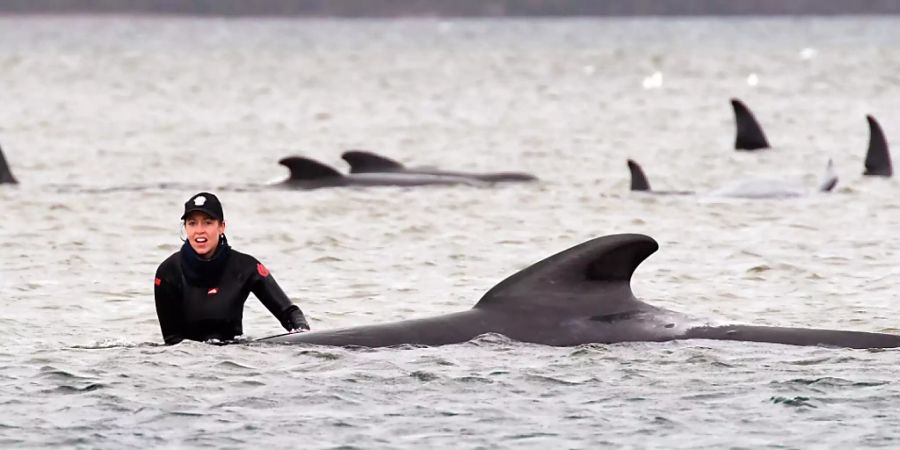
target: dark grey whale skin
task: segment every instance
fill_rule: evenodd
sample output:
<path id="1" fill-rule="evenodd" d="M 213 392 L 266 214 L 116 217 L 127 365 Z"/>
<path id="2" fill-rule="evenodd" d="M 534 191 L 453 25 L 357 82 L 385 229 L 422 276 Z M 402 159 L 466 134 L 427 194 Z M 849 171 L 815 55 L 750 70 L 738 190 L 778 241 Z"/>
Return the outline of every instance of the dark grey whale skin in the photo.
<path id="1" fill-rule="evenodd" d="M 865 169 L 863 174 L 869 176 L 876 176 L 891 177 L 893 173 L 892 168 L 892 162 L 887 141 L 880 125 L 873 116 L 867 114 L 866 118 L 869 126 L 870 137 L 864 164 Z"/>
<path id="2" fill-rule="evenodd" d="M 736 130 L 735 145 L 735 149 L 741 151 L 753 151 L 770 148 L 770 145 L 762 128 L 749 108 L 740 99 L 732 98 L 731 103 L 735 118 Z"/>
<path id="3" fill-rule="evenodd" d="M 324 188 L 355 186 L 365 187 L 384 186 L 412 186 L 457 185 L 484 186 L 484 183 L 461 177 L 415 174 L 377 173 L 356 174 L 344 175 L 333 168 L 312 159 L 298 156 L 290 156 L 280 160 L 279 164 L 283 165 L 289 169 L 290 173 L 289 178 L 272 186 L 308 190 Z"/>
<path id="4" fill-rule="evenodd" d="M 634 298 L 629 281 L 637 266 L 658 248 L 657 242 L 648 236 L 637 234 L 618 234 L 596 238 L 545 259 L 511 276 L 488 291 L 472 309 L 434 317 L 339 329 L 279 335 L 257 340 L 263 342 L 336 346 L 383 347 L 405 345 L 438 346 L 465 342 L 485 333 L 498 333 L 518 341 L 555 346 L 574 346 L 583 344 L 704 339 L 760 342 L 794 345 L 858 348 L 887 348 L 900 346 L 900 335 L 851 331 L 739 325 L 715 326 L 695 326 L 682 314 L 653 306 Z"/>
<path id="5" fill-rule="evenodd" d="M 2 151 L 2 148 L 0 148 L 0 184 L 16 184 L 17 181 L 11 172 Z"/>
<path id="6" fill-rule="evenodd" d="M 396 161 L 370 151 L 358 150 L 351 150 L 343 153 L 342 157 L 351 167 L 350 172 L 354 174 L 359 173 L 399 173 L 461 177 L 483 182 L 495 183 L 500 182 L 525 182 L 538 181 L 537 177 L 531 174 L 520 172 L 501 172 L 479 173 L 421 168 L 410 168 Z"/>

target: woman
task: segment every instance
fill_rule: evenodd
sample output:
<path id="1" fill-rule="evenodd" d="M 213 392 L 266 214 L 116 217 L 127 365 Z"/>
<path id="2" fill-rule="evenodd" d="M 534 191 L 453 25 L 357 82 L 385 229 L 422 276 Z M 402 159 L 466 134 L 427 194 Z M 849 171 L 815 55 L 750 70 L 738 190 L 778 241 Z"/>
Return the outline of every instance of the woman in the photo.
<path id="1" fill-rule="evenodd" d="M 222 207 L 217 197 L 210 193 L 202 192 L 193 196 L 186 202 L 182 219 L 187 238 L 181 249 L 162 262 L 156 272 L 154 293 L 157 313 L 165 343 L 172 345 L 187 339 L 202 341 L 213 339 L 230 340 L 242 333 L 242 316 L 244 303 L 251 292 L 258 298 L 289 332 L 310 330 L 301 310 L 291 302 L 264 266 L 252 256 L 231 249 L 224 234 L 225 225 Z"/>

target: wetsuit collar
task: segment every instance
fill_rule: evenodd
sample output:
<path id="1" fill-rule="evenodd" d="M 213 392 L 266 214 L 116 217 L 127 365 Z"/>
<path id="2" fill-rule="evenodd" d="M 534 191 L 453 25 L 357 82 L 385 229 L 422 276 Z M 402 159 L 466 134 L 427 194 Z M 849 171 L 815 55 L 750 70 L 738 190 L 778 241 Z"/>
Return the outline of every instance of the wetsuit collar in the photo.
<path id="1" fill-rule="evenodd" d="M 205 286 L 214 286 L 220 279 L 231 251 L 230 247 L 225 236 L 222 235 L 216 250 L 211 258 L 207 259 L 202 258 L 190 245 L 189 241 L 185 241 L 180 251 L 182 272 L 189 283 L 194 285 Z"/>

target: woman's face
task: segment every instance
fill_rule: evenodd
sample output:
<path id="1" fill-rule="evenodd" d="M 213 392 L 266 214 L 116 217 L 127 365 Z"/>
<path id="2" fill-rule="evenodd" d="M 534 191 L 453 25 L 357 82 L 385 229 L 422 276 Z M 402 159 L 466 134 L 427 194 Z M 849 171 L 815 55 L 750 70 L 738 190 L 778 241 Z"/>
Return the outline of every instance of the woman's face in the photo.
<path id="1" fill-rule="evenodd" d="M 219 238 L 225 231 L 225 223 L 211 217 L 203 212 L 196 211 L 189 214 L 184 221 L 184 226 L 188 240 L 191 246 L 197 254 L 204 258 L 208 258 L 213 255 L 219 243 Z"/>

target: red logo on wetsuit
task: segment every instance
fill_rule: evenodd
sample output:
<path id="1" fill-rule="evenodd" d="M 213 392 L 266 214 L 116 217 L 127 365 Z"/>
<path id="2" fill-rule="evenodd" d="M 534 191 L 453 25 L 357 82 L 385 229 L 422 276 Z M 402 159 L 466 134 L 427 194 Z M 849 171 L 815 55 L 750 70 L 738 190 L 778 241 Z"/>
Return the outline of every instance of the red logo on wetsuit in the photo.
<path id="1" fill-rule="evenodd" d="M 218 288 L 212 288 L 208 290 L 208 295 L 214 295 L 218 293 L 219 292 Z"/>
<path id="2" fill-rule="evenodd" d="M 161 279 L 157 277 L 154 282 L 155 286 L 160 286 L 161 284 Z"/>
<path id="3" fill-rule="evenodd" d="M 267 277 L 268 276 L 270 272 L 269 271 L 265 266 L 260 263 L 258 263 L 257 268 L 259 275 L 263 277 Z"/>

